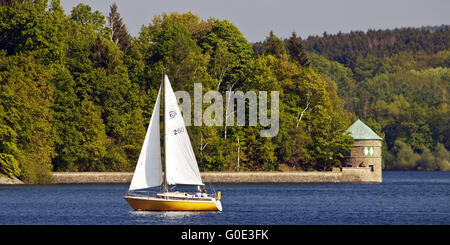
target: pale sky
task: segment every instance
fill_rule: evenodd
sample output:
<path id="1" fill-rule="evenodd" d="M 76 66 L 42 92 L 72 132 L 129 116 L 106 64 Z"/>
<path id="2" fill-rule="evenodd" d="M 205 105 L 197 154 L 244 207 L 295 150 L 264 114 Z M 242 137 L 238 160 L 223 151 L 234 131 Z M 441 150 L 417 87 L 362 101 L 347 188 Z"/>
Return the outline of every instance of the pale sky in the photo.
<path id="1" fill-rule="evenodd" d="M 106 16 L 109 12 L 109 7 L 114 1 L 118 6 L 118 10 L 125 23 L 130 34 L 137 37 L 142 25 L 148 25 L 152 20 L 154 15 L 165 13 L 176 12 L 182 13 L 191 11 L 206 20 L 210 17 L 228 20 L 239 28 L 249 42 L 263 41 L 271 29 L 278 37 L 287 38 L 294 31 L 304 39 L 311 35 L 322 35 L 324 31 L 330 34 L 355 30 L 367 31 L 369 29 L 392 29 L 398 27 L 416 27 L 434 25 L 450 24 L 450 1 L 446 0 L 312 0 L 305 1 L 285 0 L 167 0 L 160 1 L 149 0 L 60 0 L 67 14 L 80 2 L 91 6 L 93 10 L 98 10 Z"/>

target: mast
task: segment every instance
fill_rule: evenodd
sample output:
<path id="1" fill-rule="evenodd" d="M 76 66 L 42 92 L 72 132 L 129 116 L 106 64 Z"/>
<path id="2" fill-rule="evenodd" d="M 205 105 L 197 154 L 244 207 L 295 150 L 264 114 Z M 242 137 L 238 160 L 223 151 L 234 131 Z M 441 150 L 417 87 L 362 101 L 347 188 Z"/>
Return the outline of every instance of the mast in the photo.
<path id="1" fill-rule="evenodd" d="M 163 68 L 162 87 L 162 91 L 163 111 L 163 116 L 164 124 L 163 128 L 164 128 L 163 132 L 164 150 L 164 192 L 168 192 L 167 170 L 167 166 L 166 162 L 167 157 L 166 140 L 166 133 L 165 135 L 166 127 L 166 111 L 165 109 L 166 105 L 165 94 L 166 96 L 165 85 L 165 68 Z"/>

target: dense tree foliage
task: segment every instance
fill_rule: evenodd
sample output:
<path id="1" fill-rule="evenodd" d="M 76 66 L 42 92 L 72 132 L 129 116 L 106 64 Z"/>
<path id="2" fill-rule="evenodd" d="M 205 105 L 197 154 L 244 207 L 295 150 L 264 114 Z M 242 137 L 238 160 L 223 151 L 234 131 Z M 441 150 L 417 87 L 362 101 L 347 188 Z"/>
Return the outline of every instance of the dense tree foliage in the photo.
<path id="1" fill-rule="evenodd" d="M 8 56 L 3 55 L 0 59 L 0 121 L 1 129 L 0 134 L 1 142 L 0 149 L 2 156 L 2 160 L 5 164 L 6 168 L 10 174 L 18 175 L 24 180 L 31 183 L 39 182 L 40 179 L 48 179 L 49 170 L 51 169 L 51 160 L 53 156 L 53 130 L 51 126 L 52 116 L 51 107 L 53 103 L 53 91 L 50 82 L 51 77 L 46 67 L 38 63 L 31 53 L 25 52 L 20 54 Z"/>
<path id="2" fill-rule="evenodd" d="M 326 170 L 340 165 L 353 140 L 343 132 L 358 117 L 362 118 L 385 139 L 385 166 L 394 169 L 425 169 L 448 170 L 449 128 L 448 90 L 450 74 L 449 69 L 448 30 L 446 26 L 434 29 L 409 29 L 330 35 L 302 40 L 295 32 L 287 39 L 278 38 L 272 30 L 264 41 L 251 45 L 236 26 L 227 21 L 212 18 L 205 20 L 192 13 L 165 13 L 154 17 L 151 23 L 143 26 L 138 36 L 130 36 L 120 16 L 118 6 L 113 4 L 107 17 L 83 4 L 76 5 L 69 14 L 64 13 L 58 0 L 25 0 L 21 1 L 3 1 L 0 5 L 0 172 L 10 176 L 16 176 L 30 183 L 39 183 L 51 181 L 50 171 L 132 171 L 136 163 L 160 84 L 163 70 L 169 75 L 174 89 L 188 91 L 193 99 L 194 83 L 202 83 L 203 92 L 212 90 L 221 93 L 225 99 L 228 91 L 279 91 L 279 133 L 273 137 L 260 137 L 261 126 L 250 126 L 248 117 L 244 126 L 192 126 L 188 129 L 201 170 L 243 171 L 260 170 L 277 170 L 286 165 L 293 169 L 314 170 Z M 204 101 L 202 110 L 211 105 Z M 361 45 L 362 40 L 368 40 L 367 45 Z"/>
<path id="3" fill-rule="evenodd" d="M 396 29 L 392 31 L 383 31 L 353 32 L 349 34 L 325 35 L 321 37 L 311 37 L 306 41 L 307 47 L 314 52 L 310 54 L 313 66 L 320 73 L 329 77 L 337 83 L 339 96 L 345 101 L 345 108 L 360 118 L 364 120 L 384 138 L 383 158 L 385 169 L 450 170 L 448 149 L 450 148 L 448 123 L 450 119 L 449 100 L 448 96 L 450 81 L 450 46 L 450 31 L 448 26 L 441 26 L 436 28 L 414 28 Z"/>
<path id="4" fill-rule="evenodd" d="M 407 51 L 415 53 L 421 51 L 429 55 L 434 54 L 440 51 L 450 49 L 450 26 L 444 25 L 436 28 L 398 28 L 391 30 L 375 30 L 371 29 L 366 32 L 358 31 L 353 31 L 349 33 L 338 33 L 334 35 L 324 33 L 323 36 L 310 36 L 305 41 L 305 46 L 308 51 L 313 51 L 331 60 L 336 61 L 344 65 L 353 69 L 355 68 L 358 57 L 365 57 L 369 54 L 379 58 L 388 57 L 403 52 Z"/>

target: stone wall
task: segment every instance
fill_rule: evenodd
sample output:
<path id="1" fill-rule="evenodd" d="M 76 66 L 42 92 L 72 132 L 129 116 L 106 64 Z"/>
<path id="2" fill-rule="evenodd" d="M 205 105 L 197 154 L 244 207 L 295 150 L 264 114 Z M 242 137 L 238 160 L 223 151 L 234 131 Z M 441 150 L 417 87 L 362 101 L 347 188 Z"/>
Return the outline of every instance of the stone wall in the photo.
<path id="1" fill-rule="evenodd" d="M 130 183 L 132 178 L 133 174 L 132 172 L 54 172 L 53 175 L 56 184 L 76 184 L 81 183 L 79 184 L 98 183 Z"/>
<path id="2" fill-rule="evenodd" d="M 382 182 L 373 173 L 369 168 L 342 168 L 327 172 L 205 172 L 201 173 L 203 182 L 206 183 L 377 183 Z M 124 173 L 108 172 L 80 172 L 76 173 L 70 172 L 54 172 L 55 183 L 60 184 L 93 183 L 120 183 L 127 184 L 131 182 L 133 173 L 129 172 Z"/>

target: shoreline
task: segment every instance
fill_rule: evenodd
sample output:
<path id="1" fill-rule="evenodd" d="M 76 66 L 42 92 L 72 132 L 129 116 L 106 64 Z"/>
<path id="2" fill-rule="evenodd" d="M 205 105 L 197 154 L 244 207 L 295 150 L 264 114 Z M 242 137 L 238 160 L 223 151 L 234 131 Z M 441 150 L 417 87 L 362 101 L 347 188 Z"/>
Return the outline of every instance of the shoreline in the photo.
<path id="1" fill-rule="evenodd" d="M 374 176 L 370 169 L 366 168 L 346 168 L 342 169 L 335 169 L 325 172 L 313 171 L 265 172 L 201 172 L 202 179 L 205 184 L 209 184 L 258 183 L 381 183 L 381 178 Z M 133 172 L 52 172 L 54 181 L 52 184 L 129 184 L 133 176 Z M 12 179 L 5 176 L 0 176 L 0 185 L 19 185 L 26 184 L 17 179 Z"/>
<path id="2" fill-rule="evenodd" d="M 23 184 L 25 183 L 20 180 L 14 177 L 14 178 L 9 177 L 4 175 L 0 175 L 0 185 L 18 185 Z"/>
<path id="3" fill-rule="evenodd" d="M 374 178 L 372 173 L 369 169 L 363 168 L 361 169 L 346 169 L 342 171 L 338 169 L 333 171 L 321 172 L 316 171 L 312 172 L 201 172 L 203 182 L 207 184 L 234 183 L 382 183 L 378 179 Z M 55 184 L 130 184 L 133 175 L 133 172 L 53 172 Z"/>

